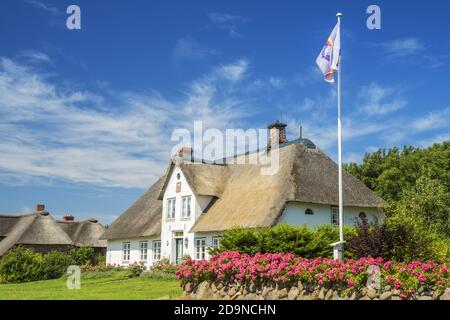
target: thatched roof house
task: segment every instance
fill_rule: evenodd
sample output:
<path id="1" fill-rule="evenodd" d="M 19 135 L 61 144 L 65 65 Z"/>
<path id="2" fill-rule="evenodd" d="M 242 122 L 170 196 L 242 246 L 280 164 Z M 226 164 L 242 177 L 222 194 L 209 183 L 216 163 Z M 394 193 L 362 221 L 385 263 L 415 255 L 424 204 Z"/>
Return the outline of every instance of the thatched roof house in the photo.
<path id="1" fill-rule="evenodd" d="M 44 205 L 38 205 L 35 212 L 29 214 L 17 215 L 0 215 L 0 257 L 10 249 L 19 246 L 31 248 L 39 252 L 49 252 L 54 250 L 61 251 L 66 251 L 75 246 L 85 245 L 94 247 L 99 252 L 106 251 L 106 241 L 98 240 L 104 231 L 104 227 L 95 220 L 73 221 L 70 216 L 67 216 L 67 221 L 57 221 L 46 211 Z"/>
<path id="2" fill-rule="evenodd" d="M 236 226 L 247 228 L 268 227 L 281 223 L 300 225 L 305 224 L 312 227 L 322 224 L 336 224 L 336 207 L 338 203 L 338 165 L 310 141 L 301 137 L 292 141 L 287 141 L 284 130 L 285 124 L 275 123 L 269 127 L 269 137 L 275 137 L 279 132 L 279 149 L 268 148 L 262 151 L 267 155 L 273 155 L 279 151 L 277 170 L 272 174 L 260 174 L 269 164 L 261 161 L 254 162 L 248 161 L 256 153 L 248 153 L 212 163 L 192 159 L 192 148 L 182 148 L 179 155 L 170 161 L 165 174 L 110 226 L 100 239 L 108 240 L 107 262 L 125 264 L 145 259 L 150 263 L 164 256 L 177 263 L 185 253 L 199 260 L 206 257 L 205 247 L 217 245 L 221 232 Z M 345 217 L 344 223 L 352 224 L 355 217 L 365 214 L 372 216 L 381 215 L 379 209 L 386 203 L 364 184 L 344 171 L 343 178 Z M 153 254 L 153 261 L 145 253 L 151 242 Z"/>
<path id="3" fill-rule="evenodd" d="M 215 200 L 195 223 L 190 232 L 198 232 L 223 231 L 234 226 L 251 227 L 273 226 L 282 213 L 286 203 L 292 201 L 332 205 L 338 205 L 338 175 L 337 164 L 319 149 L 305 146 L 305 142 L 295 140 L 280 146 L 280 168 L 276 175 L 260 175 L 261 164 L 213 164 L 184 161 L 178 165 L 195 195 L 213 196 Z M 161 230 L 162 208 L 163 196 L 173 170 L 176 165 L 171 161 L 165 174 L 111 225 L 101 238 L 110 240 L 137 237 L 159 236 Z M 385 202 L 364 184 L 348 173 L 344 171 L 344 206 L 375 208 L 383 206 Z"/>

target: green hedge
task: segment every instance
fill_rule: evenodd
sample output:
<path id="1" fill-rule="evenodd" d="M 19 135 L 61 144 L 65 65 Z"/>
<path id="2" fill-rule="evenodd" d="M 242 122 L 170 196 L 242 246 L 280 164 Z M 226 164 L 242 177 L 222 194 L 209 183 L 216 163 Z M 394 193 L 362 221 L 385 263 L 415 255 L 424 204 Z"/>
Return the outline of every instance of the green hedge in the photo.
<path id="1" fill-rule="evenodd" d="M 45 254 L 38 253 L 30 249 L 26 248 L 18 247 L 7 252 L 0 260 L 0 283 L 16 283 L 43 280 L 58 278 L 65 274 L 69 265 L 93 265 L 98 261 L 98 257 L 95 256 L 93 248 L 89 247 L 82 247 L 73 249 L 67 253 L 58 252 L 56 251 Z"/>
<path id="2" fill-rule="evenodd" d="M 22 248 L 18 248 L 8 252 L 0 261 L 0 282 L 5 283 L 16 283 L 40 280 L 42 279 L 42 269 L 44 264 L 44 260 L 42 255 L 29 249 Z"/>
<path id="3" fill-rule="evenodd" d="M 326 257 L 333 257 L 332 248 L 330 244 L 339 240 L 339 229 L 326 225 L 320 226 L 315 229 L 310 229 L 305 226 L 293 226 L 284 224 L 269 228 L 247 229 L 246 228 L 236 227 L 223 233 L 219 248 L 209 250 L 214 254 L 227 251 L 236 251 L 249 254 L 262 253 L 284 253 L 289 252 L 305 258 Z M 354 229 L 350 227 L 345 227 L 344 232 L 347 237 L 354 235 Z"/>

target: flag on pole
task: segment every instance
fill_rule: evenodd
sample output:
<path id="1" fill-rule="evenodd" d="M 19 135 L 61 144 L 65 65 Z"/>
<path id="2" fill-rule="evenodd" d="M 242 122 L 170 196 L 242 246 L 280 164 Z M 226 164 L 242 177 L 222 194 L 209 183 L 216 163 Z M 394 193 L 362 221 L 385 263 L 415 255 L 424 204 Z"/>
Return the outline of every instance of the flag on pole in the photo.
<path id="1" fill-rule="evenodd" d="M 338 22 L 327 40 L 325 45 L 316 60 L 317 64 L 321 70 L 324 76 L 324 80 L 331 83 L 334 83 L 334 72 L 338 70 L 338 66 L 340 53 L 340 27 Z"/>

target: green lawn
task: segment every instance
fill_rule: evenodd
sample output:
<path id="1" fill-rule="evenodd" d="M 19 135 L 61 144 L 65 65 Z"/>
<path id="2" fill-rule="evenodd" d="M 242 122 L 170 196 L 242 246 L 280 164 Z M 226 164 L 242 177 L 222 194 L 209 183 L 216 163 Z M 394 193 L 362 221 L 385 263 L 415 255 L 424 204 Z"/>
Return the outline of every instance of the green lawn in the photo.
<path id="1" fill-rule="evenodd" d="M 126 278 L 126 273 L 122 271 L 116 271 L 105 273 L 89 273 L 82 275 L 81 282 L 81 289 L 77 290 L 69 290 L 66 286 L 66 278 L 17 284 L 0 284 L 0 300 L 22 299 L 29 300 L 41 299 L 44 300 L 82 300 L 137 299 L 141 300 L 152 299 L 178 299 L 182 293 L 178 280 L 154 279 L 146 276 L 132 279 Z"/>

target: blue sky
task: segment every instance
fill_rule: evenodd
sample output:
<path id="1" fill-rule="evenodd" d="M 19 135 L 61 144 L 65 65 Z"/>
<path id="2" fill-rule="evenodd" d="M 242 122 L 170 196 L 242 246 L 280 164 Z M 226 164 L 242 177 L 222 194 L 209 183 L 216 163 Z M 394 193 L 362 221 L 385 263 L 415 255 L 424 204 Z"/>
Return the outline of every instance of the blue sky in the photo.
<path id="1" fill-rule="evenodd" d="M 342 20 L 344 160 L 360 162 L 365 153 L 381 148 L 408 145 L 424 147 L 450 138 L 450 105 L 449 101 L 450 43 L 446 38 L 450 25 L 448 1 L 411 2 L 407 1 L 301 1 L 86 1 L 2 0 L 0 6 L 0 204 L 0 212 L 16 213 L 31 211 L 35 204 L 41 202 L 57 217 L 70 212 L 78 218 L 96 217 L 108 224 L 131 204 L 165 171 L 173 144 L 170 140 L 171 132 L 177 128 L 192 129 L 193 120 L 203 120 L 207 128 L 261 128 L 282 116 L 288 127 L 288 139 L 296 138 L 299 124 L 303 125 L 305 135 L 332 157 L 336 159 L 336 90 L 321 79 L 315 60 L 336 22 L 335 12 L 344 12 Z M 66 7 L 76 3 L 81 9 L 81 30 L 67 30 L 66 25 Z M 366 9 L 372 3 L 381 7 L 381 30 L 368 30 Z"/>

